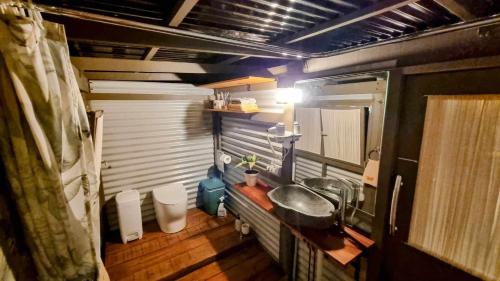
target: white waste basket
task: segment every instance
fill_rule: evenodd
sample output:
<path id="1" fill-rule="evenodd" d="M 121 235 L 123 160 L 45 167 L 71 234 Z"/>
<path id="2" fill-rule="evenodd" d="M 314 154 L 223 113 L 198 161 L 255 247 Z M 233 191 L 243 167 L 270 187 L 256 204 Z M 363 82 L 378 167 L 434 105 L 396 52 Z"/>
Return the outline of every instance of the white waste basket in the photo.
<path id="1" fill-rule="evenodd" d="M 140 204 L 140 193 L 136 190 L 129 190 L 127 191 L 123 191 L 117 194 L 116 197 L 117 208 L 120 231 L 122 241 L 125 245 L 129 241 L 142 238 L 143 234 L 141 213 Z"/>

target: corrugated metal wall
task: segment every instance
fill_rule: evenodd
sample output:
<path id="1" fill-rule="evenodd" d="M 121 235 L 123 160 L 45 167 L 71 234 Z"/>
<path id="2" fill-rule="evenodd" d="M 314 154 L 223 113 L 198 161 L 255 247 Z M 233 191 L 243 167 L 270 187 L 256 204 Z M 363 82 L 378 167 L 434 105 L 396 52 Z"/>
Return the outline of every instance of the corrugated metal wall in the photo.
<path id="1" fill-rule="evenodd" d="M 196 207 L 198 182 L 207 177 L 207 173 L 213 165 L 214 157 L 213 153 L 214 149 L 211 118 L 202 112 L 203 102 L 198 91 L 198 95 L 194 94 L 192 100 L 94 100 L 89 103 L 93 110 L 103 110 L 105 116 L 103 140 L 103 161 L 107 162 L 109 168 L 103 167 L 102 176 L 108 219 L 111 229 L 117 228 L 117 217 L 114 196 L 122 190 L 135 189 L 139 190 L 141 195 L 141 206 L 143 221 L 153 220 L 155 216 L 151 193 L 152 189 L 172 182 L 182 182 L 188 192 L 188 200 L 189 208 Z M 151 90 L 146 85 L 142 87 L 136 84 L 127 89 L 120 88 L 121 92 L 147 93 Z M 168 91 L 170 84 L 162 83 L 164 90 Z M 191 91 L 185 90 L 184 95 L 192 95 Z M 163 88 L 157 82 L 155 87 Z M 102 87 L 95 92 L 103 92 Z M 177 84 L 175 88 L 180 89 Z"/>
<path id="2" fill-rule="evenodd" d="M 266 170 L 266 164 L 270 164 L 274 157 L 267 139 L 267 129 L 275 124 L 266 122 L 223 116 L 221 119 L 221 146 L 222 150 L 234 156 L 239 160 L 243 155 L 253 153 L 257 155 L 258 159 L 257 167 L 263 170 Z M 280 158 L 283 144 L 272 142 L 275 151 Z"/>
<path id="3" fill-rule="evenodd" d="M 279 261 L 280 222 L 276 218 L 252 202 L 232 187 L 233 184 L 244 181 L 242 172 L 236 171 L 236 168 L 229 168 L 224 175 L 224 181 L 227 183 L 226 192 L 229 196 L 226 200 L 227 207 L 234 213 L 239 215 L 242 220 L 250 224 L 258 240 L 265 250 L 266 249 L 276 261 Z"/>
<path id="4" fill-rule="evenodd" d="M 299 281 L 305 281 L 314 280 L 314 268 L 315 250 L 310 248 L 308 244 L 302 240 L 297 239 L 297 248 L 296 280 Z"/>
<path id="5" fill-rule="evenodd" d="M 326 257 L 322 252 L 318 252 L 314 247 L 310 248 L 308 244 L 302 240 L 297 239 L 297 256 L 296 281 L 307 281 L 311 280 L 320 281 L 354 281 L 354 269 L 347 270 L 339 264 L 332 261 Z"/>
<path id="6" fill-rule="evenodd" d="M 323 168 L 322 165 L 324 164 L 312 160 L 297 156 L 295 159 L 295 166 L 294 177 L 295 182 L 301 182 L 304 178 L 321 177 L 322 175 Z"/>
<path id="7" fill-rule="evenodd" d="M 267 129 L 275 125 L 274 119 L 271 121 L 270 117 L 279 118 L 284 112 L 284 106 L 276 103 L 275 90 L 262 90 L 256 91 L 231 92 L 232 98 L 250 97 L 255 98 L 262 112 L 251 117 L 247 116 L 234 116 L 222 115 L 220 119 L 221 131 L 218 137 L 220 148 L 227 154 L 231 155 L 233 159 L 231 165 L 226 165 L 226 170 L 222 177 L 227 184 L 227 193 L 229 196 L 227 203 L 228 207 L 235 213 L 239 214 L 243 220 L 248 221 L 253 228 L 258 240 L 277 262 L 279 258 L 280 222 L 273 216 L 260 208 L 234 189 L 233 190 L 232 185 L 244 181 L 244 168 L 237 168 L 235 167 L 239 160 L 243 155 L 255 153 L 258 158 L 257 167 L 261 172 L 259 178 L 274 187 L 279 184 L 268 178 L 263 171 L 265 171 L 268 164 L 272 162 L 274 157 L 267 139 Z M 282 158 L 282 146 L 280 143 L 272 142 L 273 147 L 278 157 Z M 274 115 L 265 115 L 270 113 Z"/>
<path id="8" fill-rule="evenodd" d="M 231 93 L 232 98 L 241 98 L 248 97 L 255 98 L 259 107 L 261 112 L 270 113 L 284 113 L 285 105 L 277 103 L 276 94 L 278 90 L 274 89 L 270 90 L 249 91 L 243 92 L 237 92 Z"/>
<path id="9" fill-rule="evenodd" d="M 232 184 L 244 182 L 244 169 L 235 167 L 242 155 L 254 153 L 258 156 L 257 168 L 265 171 L 265 165 L 270 163 L 273 156 L 266 137 L 266 129 L 274 124 L 259 121 L 223 116 L 221 119 L 221 129 L 220 141 L 221 149 L 226 153 L 232 156 L 232 163 L 227 165 L 223 178 L 227 184 L 228 206 L 233 212 L 238 214 L 253 227 L 258 240 L 269 253 L 278 261 L 279 255 L 279 246 L 280 224 L 277 219 L 250 201 L 232 188 Z M 272 186 L 277 186 L 277 183 L 273 181 L 261 174 L 259 177 Z M 274 148 L 281 158 L 282 145 L 278 143 L 273 143 Z"/>
<path id="10" fill-rule="evenodd" d="M 322 269 L 321 280 L 319 281 L 354 281 L 354 280 L 353 276 L 349 275 L 342 266 L 336 264 L 329 260 L 325 258 L 323 260 L 323 265 Z"/>
<path id="11" fill-rule="evenodd" d="M 327 164 L 326 171 L 326 176 L 329 177 L 343 177 L 351 179 L 359 182 L 360 184 L 362 180 L 362 175 L 361 175 L 351 172 L 338 168 L 328 165 Z"/>

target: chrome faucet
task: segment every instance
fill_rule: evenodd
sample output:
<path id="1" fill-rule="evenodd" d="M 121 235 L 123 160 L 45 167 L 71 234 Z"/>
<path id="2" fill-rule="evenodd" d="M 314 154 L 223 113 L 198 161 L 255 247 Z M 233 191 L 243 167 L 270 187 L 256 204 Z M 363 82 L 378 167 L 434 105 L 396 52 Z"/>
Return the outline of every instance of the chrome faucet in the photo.
<path id="1" fill-rule="evenodd" d="M 301 184 L 312 190 L 330 199 L 338 202 L 338 210 L 335 217 L 337 221 L 338 226 L 342 229 L 345 224 L 346 209 L 350 198 L 351 201 L 354 201 L 359 194 L 360 185 L 353 180 L 345 178 L 335 177 L 334 178 L 326 179 L 324 180 L 336 180 L 343 183 L 336 185 L 332 182 L 331 182 L 324 186 L 307 186 L 305 183 L 307 179 L 306 178 Z"/>
<path id="2" fill-rule="evenodd" d="M 337 220 L 337 224 L 340 228 L 341 230 L 344 226 L 345 222 L 345 211 L 347 203 L 347 193 L 345 189 L 346 188 L 329 186 L 327 189 L 330 193 L 337 195 L 339 198 L 338 203 L 339 201 L 339 205 L 338 209 L 339 209 L 335 218 Z"/>

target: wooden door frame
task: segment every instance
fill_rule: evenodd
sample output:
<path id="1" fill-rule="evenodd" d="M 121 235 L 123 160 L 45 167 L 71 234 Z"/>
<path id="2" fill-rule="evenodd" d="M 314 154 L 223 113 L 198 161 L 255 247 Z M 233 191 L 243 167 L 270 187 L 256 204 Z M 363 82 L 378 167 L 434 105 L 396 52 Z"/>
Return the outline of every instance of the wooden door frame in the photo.
<path id="1" fill-rule="evenodd" d="M 444 96 L 496 94 L 500 93 L 500 67 L 489 69 L 477 69 L 460 71 L 433 73 L 422 75 L 410 75 L 405 78 L 405 85 L 401 93 L 405 96 L 400 105 L 400 110 L 398 134 L 396 142 L 400 144 L 396 156 L 396 164 L 394 172 L 401 175 L 404 183 L 400 192 L 396 222 L 398 230 L 393 237 L 387 236 L 389 256 L 387 264 L 393 267 L 390 273 L 385 278 L 391 280 L 402 280 L 397 278 L 403 276 L 409 280 L 422 280 L 425 275 L 431 275 L 438 280 L 444 280 L 449 277 L 453 280 L 481 280 L 460 269 L 407 245 L 418 169 L 418 164 L 423 134 L 427 102 L 427 96 L 436 95 Z M 414 267 L 400 266 L 413 263 Z"/>
<path id="2" fill-rule="evenodd" d="M 384 114 L 384 119 L 381 148 L 382 153 L 380 158 L 379 175 L 379 179 L 376 196 L 375 215 L 372 228 L 372 238 L 376 243 L 375 249 L 370 252 L 368 258 L 367 280 L 370 281 L 378 280 L 380 275 L 384 270 L 381 266 L 383 265 L 383 258 L 386 253 L 384 248 L 387 226 L 389 210 L 386 208 L 389 204 L 392 192 L 393 173 L 395 165 L 395 157 L 397 150 L 397 144 L 396 140 L 397 136 L 399 121 L 399 115 L 401 100 L 401 93 L 404 77 L 401 69 L 394 69 L 389 71 L 388 82 Z"/>
<path id="3" fill-rule="evenodd" d="M 441 63 L 436 63 L 389 69 L 389 75 L 388 88 L 386 98 L 386 107 L 384 119 L 384 125 L 382 145 L 383 153 L 380 160 L 379 182 L 377 190 L 376 206 L 372 237 L 376 242 L 376 250 L 372 251 L 369 256 L 369 262 L 367 278 L 368 281 L 377 280 L 389 273 L 392 268 L 385 268 L 383 258 L 392 254 L 387 246 L 390 242 L 390 238 L 388 234 L 388 223 L 396 165 L 396 159 L 398 151 L 398 138 L 400 117 L 407 78 L 418 75 L 429 76 L 438 75 L 442 73 L 446 73 L 478 71 L 492 69 L 500 67 L 500 56 L 491 56 L 452 61 Z"/>

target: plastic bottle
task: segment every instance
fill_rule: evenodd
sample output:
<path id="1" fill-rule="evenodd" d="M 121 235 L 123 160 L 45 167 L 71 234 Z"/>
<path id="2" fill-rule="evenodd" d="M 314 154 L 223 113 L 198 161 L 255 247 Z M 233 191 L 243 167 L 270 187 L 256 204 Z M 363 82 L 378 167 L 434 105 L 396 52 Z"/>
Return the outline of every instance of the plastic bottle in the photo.
<path id="1" fill-rule="evenodd" d="M 300 126 L 298 122 L 299 121 L 294 121 L 293 124 L 293 133 L 294 135 L 298 135 L 302 134 L 300 132 Z"/>
<path id="2" fill-rule="evenodd" d="M 220 197 L 220 201 L 217 212 L 217 216 L 220 217 L 226 217 L 227 215 L 227 210 L 225 209 L 223 199 L 224 201 L 224 196 Z"/>

